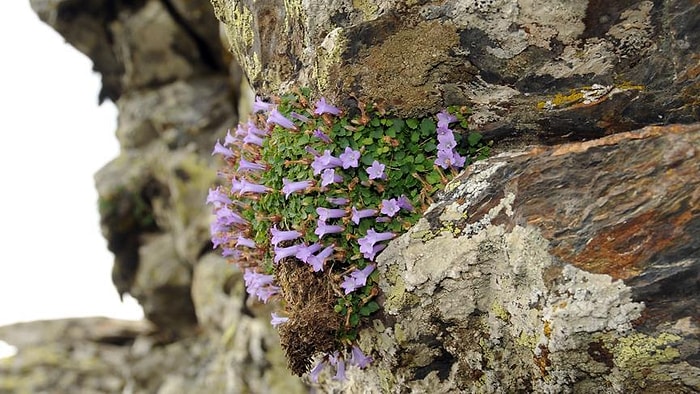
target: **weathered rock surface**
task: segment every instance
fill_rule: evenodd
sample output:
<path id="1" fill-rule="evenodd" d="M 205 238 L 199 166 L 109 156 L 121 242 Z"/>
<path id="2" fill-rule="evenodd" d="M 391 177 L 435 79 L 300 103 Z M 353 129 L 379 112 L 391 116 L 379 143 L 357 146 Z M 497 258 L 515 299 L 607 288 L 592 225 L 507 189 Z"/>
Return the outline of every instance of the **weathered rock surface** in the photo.
<path id="1" fill-rule="evenodd" d="M 415 116 L 435 113 L 447 105 L 467 105 L 473 110 L 469 125 L 478 130 L 521 146 L 523 142 L 575 140 L 597 137 L 656 123 L 691 122 L 700 116 L 698 101 L 700 70 L 698 65 L 700 5 L 688 0 L 602 2 L 598 1 L 472 0 L 426 1 L 291 1 L 212 0 L 219 19 L 226 25 L 233 50 L 258 93 L 269 96 L 291 84 L 306 85 L 339 103 L 354 95 L 366 102 L 381 102 L 401 115 Z"/>
<path id="2" fill-rule="evenodd" d="M 687 393 L 700 391 L 700 164 L 700 123 L 689 126 L 652 127 L 595 140 L 505 154 L 474 165 L 450 183 L 440 201 L 434 204 L 417 225 L 394 242 L 378 257 L 378 266 L 383 273 L 385 319 L 374 322 L 379 331 L 367 330 L 363 337 L 365 347 L 374 349 L 377 362 L 370 370 L 354 372 L 343 392 L 474 392 Z"/>
<path id="3" fill-rule="evenodd" d="M 185 392 L 305 392 L 309 388 L 286 371 L 277 336 L 269 324 L 269 308 L 246 300 L 240 273 L 210 252 L 208 209 L 202 204 L 218 164 L 210 157 L 212 143 L 237 121 L 240 72 L 224 49 L 214 14 L 223 22 L 234 53 L 259 95 L 273 95 L 291 85 L 306 85 L 336 102 L 375 101 L 403 116 L 421 116 L 453 104 L 471 107 L 470 126 L 499 141 L 500 155 L 469 168 L 456 179 L 416 227 L 393 242 L 380 256 L 384 312 L 361 336 L 361 344 L 377 361 L 367 370 L 347 369 L 348 381 L 339 383 L 322 373 L 318 390 L 330 392 L 474 392 L 687 393 L 700 391 L 699 251 L 700 195 L 698 80 L 699 4 L 687 0 L 603 2 L 477 1 L 211 1 L 151 0 L 127 1 L 31 0 L 38 14 L 93 60 L 104 81 L 100 99 L 114 99 L 120 111 L 117 135 L 123 152 L 96 175 L 104 234 L 115 257 L 113 279 L 119 292 L 137 297 L 153 327 L 87 319 L 0 328 L 0 337 L 19 347 L 18 356 L 0 362 L 0 392 Z M 648 128 L 628 133 L 643 126 L 675 122 L 690 124 Z M 21 339 L 32 333 L 45 339 Z"/>

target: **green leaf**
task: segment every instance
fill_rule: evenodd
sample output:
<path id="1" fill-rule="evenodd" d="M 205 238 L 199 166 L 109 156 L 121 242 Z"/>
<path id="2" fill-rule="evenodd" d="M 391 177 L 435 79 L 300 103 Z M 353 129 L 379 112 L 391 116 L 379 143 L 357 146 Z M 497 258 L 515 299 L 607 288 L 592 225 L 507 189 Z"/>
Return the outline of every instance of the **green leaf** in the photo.
<path id="1" fill-rule="evenodd" d="M 407 126 L 411 129 L 415 129 L 418 128 L 419 124 L 419 122 L 418 120 L 413 118 L 410 118 L 405 121 Z"/>
<path id="2" fill-rule="evenodd" d="M 370 123 L 371 125 L 376 127 L 380 125 L 380 119 L 375 117 L 375 118 L 372 119 Z"/>
<path id="3" fill-rule="evenodd" d="M 355 327 L 359 324 L 360 318 L 361 317 L 357 314 L 352 314 L 350 317 L 349 321 L 351 326 L 354 327 Z"/>
<path id="4" fill-rule="evenodd" d="M 419 163 L 423 163 L 425 160 L 425 156 L 423 154 L 419 154 L 415 156 L 414 163 L 419 164 Z"/>
<path id="5" fill-rule="evenodd" d="M 483 137 L 480 133 L 474 132 L 470 132 L 467 138 L 467 139 L 470 146 L 474 146 L 477 145 L 482 138 Z"/>
<path id="6" fill-rule="evenodd" d="M 370 302 L 363 306 L 360 310 L 360 314 L 363 316 L 368 316 L 373 313 L 379 310 L 380 306 L 374 301 L 370 301 Z"/>
<path id="7" fill-rule="evenodd" d="M 434 134 L 436 130 L 436 125 L 434 122 L 431 118 L 423 118 L 420 124 L 421 134 L 425 137 L 429 136 Z"/>
<path id="8" fill-rule="evenodd" d="M 371 137 L 366 137 L 360 141 L 361 144 L 367 146 L 372 145 L 374 141 L 373 140 Z"/>

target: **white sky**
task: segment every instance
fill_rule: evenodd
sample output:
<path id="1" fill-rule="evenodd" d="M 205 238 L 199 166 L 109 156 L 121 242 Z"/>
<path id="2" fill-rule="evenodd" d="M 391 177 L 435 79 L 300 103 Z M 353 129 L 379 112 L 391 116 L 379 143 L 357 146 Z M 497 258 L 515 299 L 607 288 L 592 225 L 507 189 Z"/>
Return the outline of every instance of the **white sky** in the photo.
<path id="1" fill-rule="evenodd" d="M 97 106 L 97 95 L 100 87 L 99 76 L 93 72 L 89 59 L 71 47 L 31 11 L 28 0 L 12 0 L 0 2 L 0 136 L 0 326 L 20 321 L 85 316 L 104 316 L 129 319 L 141 319 L 142 311 L 133 298 L 121 304 L 110 275 L 113 258 L 100 234 L 93 174 L 118 154 L 119 148 L 114 134 L 116 127 L 116 110 L 112 102 Z"/>

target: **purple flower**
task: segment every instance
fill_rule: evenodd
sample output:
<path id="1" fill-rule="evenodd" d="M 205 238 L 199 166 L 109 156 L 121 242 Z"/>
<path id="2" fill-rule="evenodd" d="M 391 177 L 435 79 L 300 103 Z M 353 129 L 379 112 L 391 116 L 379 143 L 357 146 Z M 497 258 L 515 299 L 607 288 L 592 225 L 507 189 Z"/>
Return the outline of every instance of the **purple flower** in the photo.
<path id="1" fill-rule="evenodd" d="M 274 262 L 279 263 L 283 259 L 288 257 L 295 256 L 300 249 L 304 245 L 299 244 L 287 247 L 280 247 L 274 246 L 274 255 L 275 253 Z"/>
<path id="2" fill-rule="evenodd" d="M 326 365 L 326 361 L 325 360 L 321 360 L 310 372 L 309 374 L 312 382 L 316 383 L 318 382 L 318 378 L 321 372 L 325 366 Z"/>
<path id="3" fill-rule="evenodd" d="M 354 270 L 351 274 L 346 276 L 343 283 L 341 284 L 341 288 L 345 289 L 345 293 L 346 295 L 357 289 L 366 285 L 367 277 L 372 273 L 375 268 L 375 264 L 371 264 L 361 270 Z"/>
<path id="4" fill-rule="evenodd" d="M 390 217 L 393 217 L 400 209 L 398 202 L 395 198 L 391 198 L 393 199 L 386 200 L 382 200 L 381 207 L 381 213 Z"/>
<path id="5" fill-rule="evenodd" d="M 321 176 L 322 181 L 320 186 L 324 187 L 334 183 L 342 182 L 343 181 L 343 177 L 337 174 L 336 174 L 334 169 L 329 168 L 324 170 Z"/>
<path id="6" fill-rule="evenodd" d="M 369 179 L 383 179 L 387 176 L 384 172 L 385 168 L 385 165 L 375 160 L 370 167 L 366 169 L 367 172 L 369 176 Z"/>
<path id="7" fill-rule="evenodd" d="M 466 159 L 465 157 L 459 155 L 458 153 L 454 152 L 453 154 L 453 158 L 452 165 L 457 168 L 461 168 L 464 167 Z"/>
<path id="8" fill-rule="evenodd" d="M 316 157 L 311 165 L 314 170 L 314 175 L 318 175 L 325 169 L 337 167 L 342 165 L 342 161 L 338 158 L 331 155 L 330 150 L 325 150 L 323 155 Z"/>
<path id="9" fill-rule="evenodd" d="M 303 246 L 299 248 L 299 250 L 295 256 L 298 259 L 305 263 L 309 263 L 309 259 L 311 258 L 313 254 L 320 250 L 323 246 L 318 242 L 307 246 Z"/>
<path id="10" fill-rule="evenodd" d="M 410 200 L 404 195 L 402 195 L 398 198 L 397 203 L 400 208 L 410 212 L 414 211 L 414 208 Z"/>
<path id="11" fill-rule="evenodd" d="M 457 120 L 456 116 L 452 115 L 447 112 L 444 110 L 437 114 L 438 122 L 438 128 L 448 128 L 450 123 L 457 121 Z"/>
<path id="12" fill-rule="evenodd" d="M 225 146 L 229 146 L 235 144 L 238 140 L 237 138 L 231 135 L 231 130 L 229 129 L 228 128 L 224 143 Z"/>
<path id="13" fill-rule="evenodd" d="M 350 364 L 355 365 L 362 369 L 369 365 L 373 360 L 370 356 L 365 356 L 359 347 L 353 344 L 351 352 L 351 359 L 349 360 Z"/>
<path id="14" fill-rule="evenodd" d="M 217 207 L 227 204 L 231 204 L 232 202 L 228 196 L 222 191 L 220 185 L 215 189 L 209 189 L 209 192 L 206 201 L 207 204 L 212 204 Z"/>
<path id="15" fill-rule="evenodd" d="M 336 115 L 336 116 L 340 114 L 340 109 L 327 103 L 324 97 L 321 97 L 315 104 L 316 107 L 314 111 L 314 115 L 321 115 L 325 113 Z"/>
<path id="16" fill-rule="evenodd" d="M 242 124 L 239 123 L 236 129 L 235 136 L 239 138 L 239 139 L 244 137 L 248 135 L 248 129 L 244 128 Z"/>
<path id="17" fill-rule="evenodd" d="M 260 194 L 267 193 L 270 189 L 268 187 L 250 182 L 244 179 L 240 180 L 240 189 L 239 194 L 252 193 L 256 194 Z"/>
<path id="18" fill-rule="evenodd" d="M 328 246 L 316 255 L 310 256 L 307 262 L 309 264 L 312 266 L 314 272 L 322 271 L 326 260 L 334 253 L 335 244 Z"/>
<path id="19" fill-rule="evenodd" d="M 345 228 L 340 225 L 328 225 L 322 220 L 317 220 L 317 227 L 314 233 L 321 238 L 325 235 L 330 234 L 338 233 L 343 232 Z"/>
<path id="20" fill-rule="evenodd" d="M 349 200 L 348 198 L 340 197 L 327 197 L 326 200 L 330 203 L 337 206 L 344 206 L 348 204 Z"/>
<path id="21" fill-rule="evenodd" d="M 223 225 L 228 225 L 235 224 L 246 225 L 249 223 L 237 213 L 233 211 L 229 208 L 224 206 L 218 209 L 215 214 L 217 222 Z"/>
<path id="22" fill-rule="evenodd" d="M 246 268 L 244 274 L 244 280 L 248 294 L 257 296 L 262 301 L 266 303 L 270 297 L 278 293 L 280 289 L 279 287 L 273 285 L 274 281 L 273 275 L 260 274 L 250 268 Z"/>
<path id="23" fill-rule="evenodd" d="M 448 139 L 450 138 L 446 138 L 444 139 L 438 143 L 437 148 L 439 150 L 451 150 L 455 148 L 456 146 L 456 142 L 454 138 Z"/>
<path id="24" fill-rule="evenodd" d="M 319 220 L 324 222 L 329 219 L 335 219 L 344 217 L 346 215 L 346 211 L 343 209 L 338 209 L 340 208 L 333 209 L 321 207 L 317 207 L 316 211 L 319 216 Z"/>
<path id="25" fill-rule="evenodd" d="M 250 133 L 254 134 L 260 137 L 264 137 L 268 135 L 269 134 L 267 130 L 265 130 L 258 128 L 254 122 L 249 120 L 247 123 L 247 132 Z"/>
<path id="26" fill-rule="evenodd" d="M 325 143 L 331 143 L 332 141 L 328 136 L 319 129 L 316 129 L 313 133 L 312 135 Z"/>
<path id="27" fill-rule="evenodd" d="M 255 113 L 263 111 L 265 112 L 270 110 L 275 106 L 273 105 L 274 104 L 268 103 L 262 100 L 257 96 L 256 95 L 253 105 L 253 113 Z"/>
<path id="28" fill-rule="evenodd" d="M 350 147 L 346 147 L 344 152 L 339 157 L 342 163 L 343 169 L 347 169 L 351 167 L 357 168 L 359 165 L 358 161 L 360 157 L 360 152 L 352 149 Z"/>
<path id="29" fill-rule="evenodd" d="M 243 142 L 246 143 L 259 146 L 262 147 L 263 143 L 263 139 L 259 136 L 253 133 L 249 133 L 244 137 Z"/>
<path id="30" fill-rule="evenodd" d="M 271 236 L 272 234 L 271 243 L 273 246 L 277 246 L 281 242 L 287 241 L 294 240 L 302 236 L 302 233 L 293 230 L 289 231 L 278 230 L 275 226 L 270 229 Z"/>
<path id="31" fill-rule="evenodd" d="M 251 248 L 257 248 L 257 246 L 255 242 L 251 239 L 244 237 L 240 234 L 237 239 L 237 246 L 245 246 Z"/>
<path id="32" fill-rule="evenodd" d="M 233 157 L 234 156 L 234 152 L 230 149 L 225 147 L 221 144 L 219 140 L 218 139 L 212 152 L 212 156 L 216 154 L 220 154 L 227 158 Z"/>
<path id="33" fill-rule="evenodd" d="M 355 278 L 355 282 L 362 286 L 366 285 L 366 281 L 369 275 L 373 272 L 375 268 L 375 264 L 371 264 L 366 267 L 360 270 L 356 270 L 351 273 L 350 275 L 354 278 Z"/>
<path id="34" fill-rule="evenodd" d="M 261 163 L 252 162 L 247 160 L 243 158 L 240 158 L 239 163 L 238 171 L 241 172 L 249 171 L 250 172 L 254 172 L 261 171 L 266 169 L 265 165 Z"/>
<path id="35" fill-rule="evenodd" d="M 240 258 L 242 254 L 241 251 L 233 248 L 224 247 L 223 249 L 222 247 L 222 254 L 221 252 L 222 257 L 229 257 L 235 259 L 236 259 Z"/>
<path id="36" fill-rule="evenodd" d="M 286 200 L 290 194 L 295 192 L 302 191 L 312 186 L 313 182 L 308 180 L 302 181 L 292 182 L 285 178 L 283 178 L 283 186 L 282 191 L 285 195 Z"/>
<path id="37" fill-rule="evenodd" d="M 373 253 L 374 245 L 378 242 L 389 240 L 395 237 L 395 233 L 388 232 L 378 233 L 373 229 L 369 229 L 366 235 L 358 240 L 360 247 L 360 251 L 364 254 L 369 254 Z"/>
<path id="38" fill-rule="evenodd" d="M 455 138 L 453 132 L 449 129 L 445 129 L 447 130 L 443 133 L 438 133 L 437 138 L 439 143 L 443 143 L 445 144 L 450 143 L 454 143 L 456 146 Z M 437 129 L 441 131 L 443 130 L 439 129 Z"/>
<path id="39" fill-rule="evenodd" d="M 346 379 L 345 372 L 345 363 L 343 359 L 338 359 L 336 365 L 336 374 L 333 379 L 336 380 L 340 381 L 344 381 Z"/>
<path id="40" fill-rule="evenodd" d="M 283 115 L 275 108 L 270 112 L 267 121 L 268 124 L 272 123 L 280 126 L 287 129 L 294 130 L 297 128 L 292 121 L 288 119 Z"/>
<path id="41" fill-rule="evenodd" d="M 276 328 L 279 325 L 287 322 L 290 319 L 287 317 L 283 317 L 278 315 L 274 312 L 272 312 L 271 315 L 272 319 L 271 320 L 271 325 Z"/>
<path id="42" fill-rule="evenodd" d="M 317 151 L 317 150 L 312 147 L 307 145 L 305 148 L 305 151 L 310 154 L 311 154 L 315 157 L 318 157 L 322 155 Z"/>
<path id="43" fill-rule="evenodd" d="M 309 118 L 305 116 L 295 112 L 291 112 L 290 115 L 292 118 L 300 121 L 306 123 L 307 121 L 308 123 L 310 119 Z"/>
<path id="44" fill-rule="evenodd" d="M 358 210 L 354 207 L 352 207 L 352 212 L 351 221 L 357 225 L 359 225 L 361 219 L 374 216 L 378 213 L 376 209 L 368 209 Z"/>
<path id="45" fill-rule="evenodd" d="M 365 252 L 363 252 L 363 257 L 371 261 L 374 261 L 377 254 L 387 247 L 386 246 L 385 244 L 377 244 L 372 247 L 371 251 Z"/>
<path id="46" fill-rule="evenodd" d="M 453 163 L 455 158 L 452 150 L 441 150 L 437 152 L 437 157 L 434 162 L 436 166 L 437 165 L 445 169 L 449 168 Z"/>

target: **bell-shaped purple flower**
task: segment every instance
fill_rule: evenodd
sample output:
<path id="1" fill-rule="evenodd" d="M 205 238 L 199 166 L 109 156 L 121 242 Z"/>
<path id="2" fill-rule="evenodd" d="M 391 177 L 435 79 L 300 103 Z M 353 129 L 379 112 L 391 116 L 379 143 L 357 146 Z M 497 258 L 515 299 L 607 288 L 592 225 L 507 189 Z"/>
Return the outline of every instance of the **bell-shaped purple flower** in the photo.
<path id="1" fill-rule="evenodd" d="M 227 134 L 224 141 L 224 145 L 227 146 L 236 145 L 236 143 L 238 140 L 237 138 L 231 135 L 231 131 L 229 128 L 227 131 Z"/>
<path id="2" fill-rule="evenodd" d="M 234 156 L 234 152 L 230 149 L 225 147 L 221 144 L 219 140 L 218 139 L 212 152 L 212 156 L 216 154 L 220 154 L 225 157 L 229 158 Z"/>
<path id="3" fill-rule="evenodd" d="M 266 166 L 263 164 L 249 161 L 243 158 L 240 158 L 239 163 L 238 171 L 241 172 L 257 172 L 261 171 L 266 170 Z"/>
<path id="4" fill-rule="evenodd" d="M 275 253 L 274 262 L 279 263 L 283 259 L 289 257 L 295 256 L 300 249 L 303 245 L 299 244 L 291 246 L 285 247 L 280 247 L 274 246 L 274 255 Z"/>
<path id="5" fill-rule="evenodd" d="M 271 239 L 271 245 L 276 246 L 281 242 L 294 240 L 302 236 L 302 233 L 294 230 L 287 231 L 283 230 L 278 230 L 275 225 L 274 227 L 270 228 L 270 232 L 272 236 Z"/>
<path id="6" fill-rule="evenodd" d="M 356 169 L 359 165 L 358 161 L 360 157 L 360 152 L 352 149 L 350 147 L 346 147 L 344 152 L 339 157 L 342 163 L 343 170 L 352 167 Z"/>
<path id="7" fill-rule="evenodd" d="M 340 109 L 327 103 L 324 97 L 322 97 L 315 103 L 315 107 L 314 114 L 317 115 L 321 115 L 325 113 L 331 114 L 336 116 L 340 114 Z"/>
<path id="8" fill-rule="evenodd" d="M 393 217 L 400 209 L 398 202 L 395 198 L 391 198 L 393 199 L 386 200 L 382 200 L 381 207 L 381 213 L 390 217 Z"/>
<path id="9" fill-rule="evenodd" d="M 334 244 L 324 248 L 323 250 L 316 255 L 309 256 L 307 263 L 311 265 L 314 272 L 322 271 L 326 260 L 333 254 L 335 248 Z"/>
<path id="10" fill-rule="evenodd" d="M 313 186 L 313 181 L 306 180 L 302 181 L 293 182 L 283 177 L 283 186 L 282 191 L 285 195 L 286 200 L 289 196 L 289 195 L 295 192 L 299 192 L 304 190 L 312 186 Z"/>
<path id="11" fill-rule="evenodd" d="M 324 247 L 319 242 L 306 246 L 300 247 L 295 257 L 305 263 L 309 263 L 309 260 L 313 255 Z"/>
<path id="12" fill-rule="evenodd" d="M 296 130 L 296 127 L 293 122 L 280 113 L 276 108 L 271 110 L 266 123 L 270 124 L 270 123 L 278 125 L 284 128 L 292 130 Z"/>
<path id="13" fill-rule="evenodd" d="M 328 168 L 330 169 L 325 169 L 322 173 L 321 177 L 322 183 L 321 181 L 321 186 L 324 187 L 334 183 L 338 183 L 343 181 L 343 177 L 341 175 L 337 174 L 336 174 L 334 169 Z"/>
<path id="14" fill-rule="evenodd" d="M 317 227 L 314 232 L 320 238 L 328 234 L 340 233 L 345 230 L 344 226 L 340 225 L 330 225 L 326 224 L 324 220 L 317 220 Z"/>
<path id="15" fill-rule="evenodd" d="M 353 345 L 351 351 L 351 358 L 349 361 L 349 363 L 363 369 L 369 365 L 373 360 L 371 357 L 365 355 L 357 345 Z"/>
<path id="16" fill-rule="evenodd" d="M 327 364 L 325 360 L 321 360 L 310 372 L 309 375 L 312 382 L 317 383 L 318 383 L 318 378 L 320 374 L 325 366 Z"/>
<path id="17" fill-rule="evenodd" d="M 231 199 L 223 192 L 220 186 L 216 187 L 218 188 L 213 189 L 209 189 L 209 192 L 206 201 L 207 204 L 212 204 L 216 207 L 232 203 Z"/>
<path id="18" fill-rule="evenodd" d="M 258 273 L 253 268 L 246 268 L 244 272 L 244 280 L 248 294 L 257 296 L 262 301 L 266 303 L 270 297 L 278 293 L 280 289 L 278 286 L 273 285 L 275 276 Z"/>
<path id="19" fill-rule="evenodd" d="M 366 169 L 366 171 L 369 175 L 369 179 L 383 179 L 387 176 L 384 172 L 385 168 L 385 165 L 381 163 L 376 160 L 374 160 L 371 166 Z"/>
<path id="20" fill-rule="evenodd" d="M 405 195 L 402 195 L 397 199 L 397 203 L 400 208 L 410 212 L 414 212 L 414 208 L 411 202 Z"/>
<path id="21" fill-rule="evenodd" d="M 344 217 L 346 215 L 346 211 L 344 209 L 336 208 L 331 208 L 319 207 L 315 209 L 319 216 L 319 220 L 324 222 L 329 219 L 335 219 Z"/>
<path id="22" fill-rule="evenodd" d="M 237 246 L 245 246 L 251 248 L 257 248 L 257 246 L 254 240 L 244 237 L 240 234 L 237 239 Z"/>
<path id="23" fill-rule="evenodd" d="M 240 181 L 240 189 L 239 194 L 251 193 L 256 194 L 263 194 L 269 192 L 271 189 L 263 185 L 256 184 L 246 180 L 245 178 Z"/>
<path id="24" fill-rule="evenodd" d="M 325 169 L 338 167 L 342 165 L 342 161 L 338 158 L 331 155 L 330 150 L 325 150 L 323 155 L 319 156 L 315 158 L 311 165 L 314 175 L 318 175 Z"/>
<path id="25" fill-rule="evenodd" d="M 352 207 L 351 214 L 352 212 L 351 221 L 357 225 L 359 225 L 361 219 L 374 216 L 379 212 L 375 209 L 365 209 L 359 210 L 354 207 Z"/>
<path id="26" fill-rule="evenodd" d="M 249 133 L 243 138 L 243 142 L 249 144 L 255 145 L 261 147 L 263 146 L 264 139 L 259 136 L 253 133 Z"/>
<path id="27" fill-rule="evenodd" d="M 312 135 L 327 144 L 332 142 L 332 140 L 324 133 L 319 129 L 316 129 L 313 133 Z"/>
<path id="28" fill-rule="evenodd" d="M 349 199 L 348 198 L 340 197 L 327 197 L 326 200 L 330 203 L 337 206 L 344 206 L 348 204 L 349 203 Z"/>
<path id="29" fill-rule="evenodd" d="M 274 104 L 269 103 L 262 100 L 257 96 L 256 96 L 254 101 L 252 111 L 253 109 L 253 113 L 261 112 L 265 112 L 270 111 L 273 107 L 274 109 Z"/>
<path id="30" fill-rule="evenodd" d="M 218 209 L 215 213 L 217 223 L 224 225 L 231 225 L 233 224 L 246 225 L 249 223 L 237 213 L 231 210 L 230 208 L 223 206 Z"/>
<path id="31" fill-rule="evenodd" d="M 272 312 L 271 315 L 271 325 L 276 328 L 279 325 L 285 323 L 290 319 L 287 317 L 280 316 L 274 312 Z"/>
<path id="32" fill-rule="evenodd" d="M 395 237 L 395 233 L 389 232 L 378 233 L 373 229 L 369 229 L 366 235 L 358 240 L 360 247 L 360 252 L 369 254 L 373 253 L 373 250 L 376 243 L 387 240 L 393 239 Z"/>
<path id="33" fill-rule="evenodd" d="M 450 123 L 457 121 L 457 117 L 443 110 L 439 113 L 437 115 L 438 120 L 437 127 L 440 128 L 448 128 Z"/>
<path id="34" fill-rule="evenodd" d="M 291 118 L 298 120 L 304 123 L 306 123 L 310 121 L 311 120 L 307 117 L 303 115 L 296 112 L 291 112 L 290 115 Z"/>

